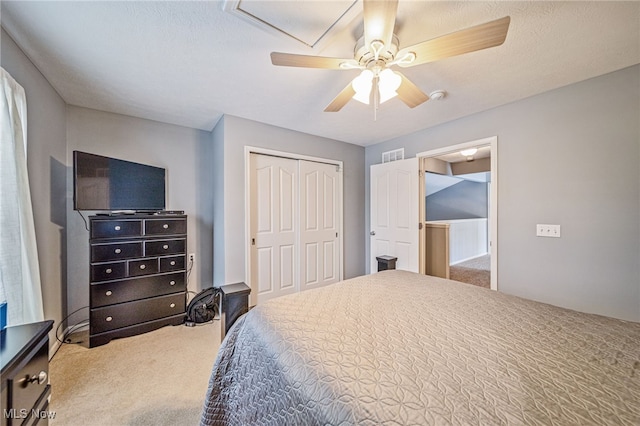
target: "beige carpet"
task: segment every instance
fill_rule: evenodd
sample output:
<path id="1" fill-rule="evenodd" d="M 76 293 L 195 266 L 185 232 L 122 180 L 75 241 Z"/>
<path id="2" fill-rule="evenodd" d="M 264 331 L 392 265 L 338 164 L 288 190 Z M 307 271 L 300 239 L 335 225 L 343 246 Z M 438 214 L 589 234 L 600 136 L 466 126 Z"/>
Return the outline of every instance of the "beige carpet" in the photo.
<path id="1" fill-rule="evenodd" d="M 195 327 L 169 326 L 138 336 L 113 340 L 106 345 L 88 349 L 86 341 L 88 337 L 87 332 L 72 337 L 84 341 L 82 345 L 64 344 L 50 362 L 50 380 L 52 391 L 50 410 L 55 411 L 55 418 L 49 424 L 53 426 L 89 425 L 197 425 L 204 400 L 210 373 L 220 342 L 220 321 Z"/>
<path id="2" fill-rule="evenodd" d="M 486 288 L 490 288 L 490 255 L 486 255 L 450 266 L 450 279 L 461 282 L 475 285 Z"/>

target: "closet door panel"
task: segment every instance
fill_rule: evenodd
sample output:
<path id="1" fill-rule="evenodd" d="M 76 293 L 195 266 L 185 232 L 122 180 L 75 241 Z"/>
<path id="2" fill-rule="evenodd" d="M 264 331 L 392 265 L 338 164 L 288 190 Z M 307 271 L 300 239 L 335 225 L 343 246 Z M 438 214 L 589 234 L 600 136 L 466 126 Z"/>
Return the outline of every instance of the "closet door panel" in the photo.
<path id="1" fill-rule="evenodd" d="M 338 248 L 339 234 L 339 204 L 338 193 L 339 172 L 334 165 L 301 160 L 299 164 L 300 176 L 304 190 L 300 194 L 301 216 L 304 221 L 300 231 L 300 243 L 304 250 L 303 260 L 300 265 L 302 279 L 300 285 L 301 290 L 327 285 L 339 281 L 339 264 L 340 254 Z"/>
<path id="2" fill-rule="evenodd" d="M 251 217 L 250 221 L 251 245 L 251 281 L 257 304 L 269 299 L 296 292 L 297 256 L 298 199 L 298 160 L 255 154 L 251 154 L 250 189 L 250 205 Z"/>

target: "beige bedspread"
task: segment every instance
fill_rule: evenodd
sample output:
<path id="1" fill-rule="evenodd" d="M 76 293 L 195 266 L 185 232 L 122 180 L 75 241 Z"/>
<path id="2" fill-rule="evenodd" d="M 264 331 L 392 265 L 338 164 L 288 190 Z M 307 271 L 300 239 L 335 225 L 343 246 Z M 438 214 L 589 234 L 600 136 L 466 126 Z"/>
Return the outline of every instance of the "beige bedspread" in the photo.
<path id="1" fill-rule="evenodd" d="M 256 307 L 238 321 L 221 346 L 209 384 L 201 424 L 258 425 L 398 425 L 452 424 L 457 425 L 530 424 L 541 425 L 640 424 L 640 324 L 576 312 L 497 293 L 486 289 L 402 271 L 387 271 L 276 299 Z"/>

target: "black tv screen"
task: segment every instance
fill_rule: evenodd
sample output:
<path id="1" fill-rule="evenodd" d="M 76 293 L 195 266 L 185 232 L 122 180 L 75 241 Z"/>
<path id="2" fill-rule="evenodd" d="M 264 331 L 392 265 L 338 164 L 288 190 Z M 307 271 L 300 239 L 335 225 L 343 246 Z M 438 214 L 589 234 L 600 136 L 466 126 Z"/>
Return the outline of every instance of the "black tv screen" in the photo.
<path id="1" fill-rule="evenodd" d="M 83 152 L 73 151 L 74 161 L 74 210 L 110 210 L 156 211 L 165 209 L 165 180 L 166 170 L 162 168 Z"/>

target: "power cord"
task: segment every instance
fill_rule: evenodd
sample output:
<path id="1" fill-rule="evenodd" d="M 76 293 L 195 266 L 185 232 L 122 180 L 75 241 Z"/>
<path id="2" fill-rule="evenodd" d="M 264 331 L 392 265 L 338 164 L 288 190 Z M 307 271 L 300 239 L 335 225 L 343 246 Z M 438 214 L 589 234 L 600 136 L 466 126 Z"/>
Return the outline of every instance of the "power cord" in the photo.
<path id="1" fill-rule="evenodd" d="M 85 227 L 85 228 L 88 232 L 89 230 L 88 224 L 86 219 L 82 214 L 80 211 L 81 210 L 77 210 L 78 213 L 83 220 Z"/>
<path id="2" fill-rule="evenodd" d="M 185 306 L 189 307 L 188 306 L 189 302 L 189 294 L 191 293 L 196 294 L 198 293 L 188 290 L 188 286 L 191 273 L 192 270 L 194 265 L 194 261 L 190 260 L 188 265 L 187 268 L 187 272 L 186 277 L 187 275 L 187 281 L 185 287 L 187 289 L 185 292 Z"/>
<path id="3" fill-rule="evenodd" d="M 66 322 L 70 317 L 83 309 L 89 308 L 89 306 L 85 306 L 76 310 L 62 319 L 56 328 L 55 334 L 56 336 L 56 340 L 62 344 L 70 344 L 72 343 L 68 336 L 81 328 L 89 325 L 89 320 L 83 320 L 71 326 L 69 326 L 67 331 L 64 335 L 60 336 L 60 329 Z M 75 343 L 81 343 L 80 341 Z"/>

